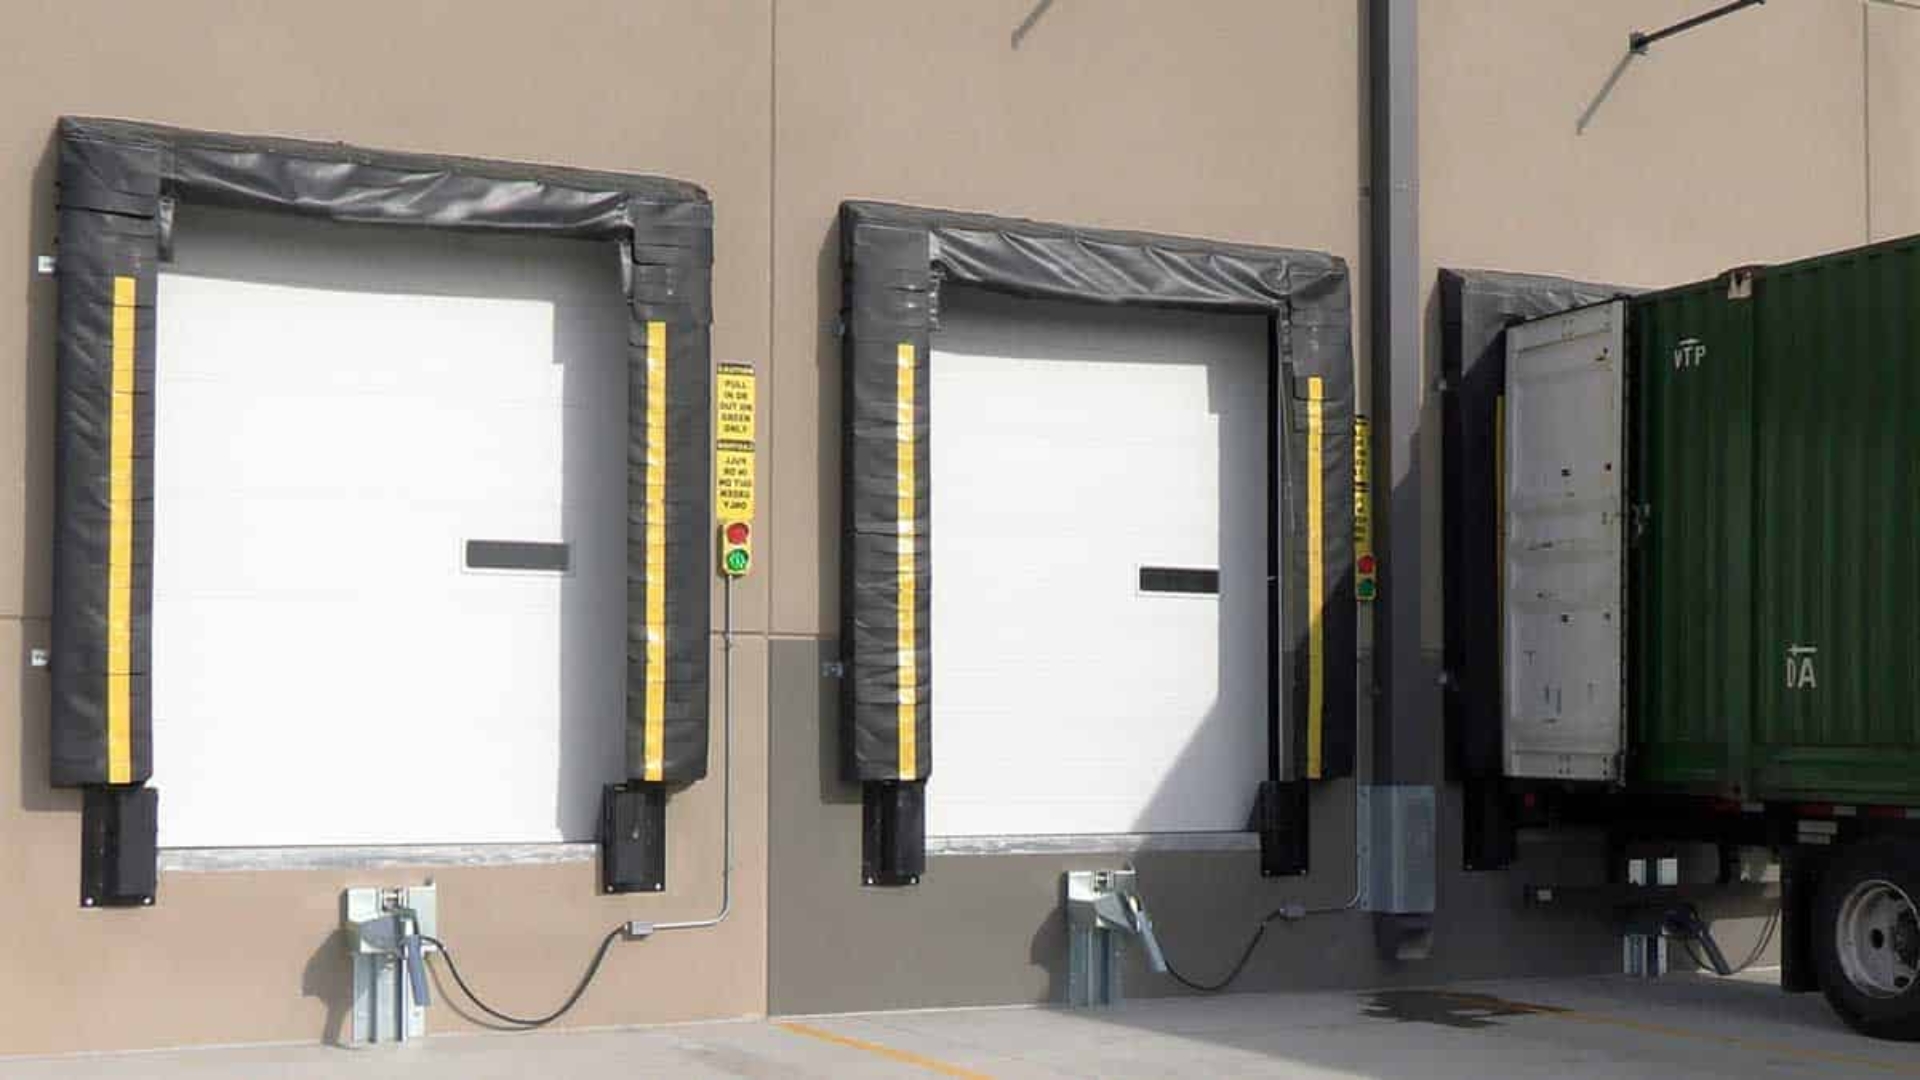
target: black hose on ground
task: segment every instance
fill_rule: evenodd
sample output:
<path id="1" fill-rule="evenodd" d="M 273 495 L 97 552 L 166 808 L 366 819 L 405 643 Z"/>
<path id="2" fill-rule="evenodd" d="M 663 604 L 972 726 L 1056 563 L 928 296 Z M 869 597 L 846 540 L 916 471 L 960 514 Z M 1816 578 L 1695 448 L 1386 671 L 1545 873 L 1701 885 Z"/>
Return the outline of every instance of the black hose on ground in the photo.
<path id="1" fill-rule="evenodd" d="M 1781 916 L 1778 910 L 1771 914 L 1760 936 L 1746 958 L 1738 966 L 1730 965 L 1708 926 L 1695 910 L 1690 907 L 1667 914 L 1666 924 L 1682 942 L 1690 957 L 1701 969 L 1710 971 L 1721 977 L 1728 977 L 1742 973 L 1752 967 L 1764 954 L 1776 933 Z M 1704 958 L 1698 949 L 1706 949 Z"/>
<path id="2" fill-rule="evenodd" d="M 1311 914 L 1325 914 L 1349 910 L 1356 905 L 1351 901 L 1344 906 L 1310 909 L 1298 904 L 1288 904 L 1274 910 L 1259 920 L 1253 933 L 1237 959 L 1225 976 L 1213 983 L 1203 983 L 1188 977 L 1175 969 L 1170 959 L 1165 961 L 1167 974 L 1182 986 L 1200 993 L 1214 993 L 1226 989 L 1243 973 L 1263 938 L 1268 926 L 1277 921 L 1297 921 Z"/>
<path id="3" fill-rule="evenodd" d="M 1243 972 L 1260 943 L 1272 916 L 1260 922 L 1236 962 L 1223 978 L 1214 983 L 1202 983 L 1189 978 L 1177 970 L 1170 961 L 1166 961 L 1167 974 L 1181 985 L 1200 993 L 1213 993 L 1223 990 L 1237 979 Z"/>

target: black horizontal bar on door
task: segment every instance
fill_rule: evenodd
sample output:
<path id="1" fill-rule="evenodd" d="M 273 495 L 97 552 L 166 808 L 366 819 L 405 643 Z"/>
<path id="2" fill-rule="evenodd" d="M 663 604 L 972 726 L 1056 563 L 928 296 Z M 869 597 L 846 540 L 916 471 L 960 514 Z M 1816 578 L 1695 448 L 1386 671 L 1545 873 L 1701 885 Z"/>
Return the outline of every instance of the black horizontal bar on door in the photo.
<path id="1" fill-rule="evenodd" d="M 538 571 L 565 573 L 570 569 L 570 546 L 562 542 L 546 542 L 499 540 L 467 540 L 465 547 L 465 565 L 471 569 Z"/>
<path id="2" fill-rule="evenodd" d="M 1217 595 L 1219 591 L 1219 569 L 1159 567 L 1142 566 L 1139 571 L 1139 588 L 1140 592 L 1198 595 Z"/>

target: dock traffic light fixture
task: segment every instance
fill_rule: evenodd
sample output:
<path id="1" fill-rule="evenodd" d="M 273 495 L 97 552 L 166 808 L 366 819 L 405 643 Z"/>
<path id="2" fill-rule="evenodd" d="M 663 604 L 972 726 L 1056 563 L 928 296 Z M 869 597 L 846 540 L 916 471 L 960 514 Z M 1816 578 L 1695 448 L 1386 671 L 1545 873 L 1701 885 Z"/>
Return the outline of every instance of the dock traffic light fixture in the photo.
<path id="1" fill-rule="evenodd" d="M 735 578 L 744 576 L 751 569 L 751 528 L 749 523 L 744 521 L 730 521 L 721 524 L 720 564 L 724 575 Z"/>
<path id="2" fill-rule="evenodd" d="M 1378 561 L 1372 545 L 1370 486 L 1371 457 L 1370 452 L 1370 423 L 1367 417 L 1357 415 L 1354 420 L 1353 455 L 1354 469 L 1353 478 L 1355 599 L 1362 602 L 1374 601 L 1378 594 Z"/>

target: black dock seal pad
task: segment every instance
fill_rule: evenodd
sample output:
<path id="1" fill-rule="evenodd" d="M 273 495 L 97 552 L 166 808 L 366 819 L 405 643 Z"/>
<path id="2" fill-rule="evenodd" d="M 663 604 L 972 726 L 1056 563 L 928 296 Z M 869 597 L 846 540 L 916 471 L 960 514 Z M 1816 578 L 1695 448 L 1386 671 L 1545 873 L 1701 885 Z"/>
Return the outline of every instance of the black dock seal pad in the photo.
<path id="1" fill-rule="evenodd" d="M 925 786 L 923 782 L 872 782 L 863 784 L 863 880 L 866 885 L 884 887 L 915 885 L 924 873 L 925 861 L 924 823 L 925 815 Z"/>
<path id="2" fill-rule="evenodd" d="M 609 893 L 656 892 L 664 890 L 666 831 L 665 821 L 666 785 L 634 781 L 623 784 L 608 785 L 604 788 L 599 836 L 602 892 Z"/>
<path id="3" fill-rule="evenodd" d="M 1294 876 L 1306 874 L 1310 867 L 1310 784 L 1306 780 L 1270 781 L 1260 784 L 1253 819 L 1253 827 L 1260 837 L 1261 873 L 1263 877 Z"/>
<path id="4" fill-rule="evenodd" d="M 1265 723 L 1272 774 L 1329 779 L 1352 776 L 1354 758 L 1356 623 L 1352 549 L 1354 380 L 1349 274 L 1346 262 L 1330 254 L 1176 236 L 1104 230 L 954 211 L 850 200 L 841 206 L 838 237 L 842 275 L 841 548 L 842 747 L 847 780 L 864 784 L 869 882 L 917 878 L 919 846 L 899 835 L 919 822 L 917 788 L 931 774 L 938 688 L 932 685 L 931 599 L 937 583 L 928 468 L 931 447 L 930 354 L 938 332 L 941 290 L 950 284 L 1031 299 L 1266 316 L 1269 326 L 1269 557 L 1272 696 Z M 1319 517 L 1320 551 L 1308 551 L 1313 514 Z M 1309 731 L 1320 733 L 1318 758 L 1307 752 Z M 1282 747 L 1281 716 L 1292 726 L 1291 747 Z M 1310 690 L 1315 671 L 1324 672 L 1319 694 Z M 1308 597 L 1317 591 L 1322 609 L 1310 613 Z"/>
<path id="5" fill-rule="evenodd" d="M 948 285 L 973 286 L 1023 298 L 1265 316 L 1270 321 L 1271 565 L 1285 609 L 1276 613 L 1274 693 L 1269 739 L 1284 714 L 1303 740 L 1310 706 L 1319 706 L 1320 780 L 1352 775 L 1356 615 L 1352 589 L 1352 496 L 1354 392 L 1349 273 L 1345 261 L 1330 254 L 1177 236 L 1106 230 L 954 211 L 850 200 L 840 206 L 839 241 L 842 276 L 842 577 L 843 719 L 850 781 L 924 781 L 931 773 L 938 688 L 931 685 L 931 598 L 937 579 L 927 467 L 931 448 L 930 353 L 938 331 L 941 290 Z M 1309 425 L 1318 425 L 1321 551 L 1307 551 Z M 1324 684 L 1317 698 L 1309 694 L 1311 628 L 1318 626 Z M 1322 606 L 1317 623 L 1307 608 L 1311 568 L 1320 567 Z"/>
<path id="6" fill-rule="evenodd" d="M 135 785 L 151 776 L 151 582 L 154 517 L 153 461 L 168 451 L 153 442 L 157 281 L 176 204 L 283 213 L 337 222 L 603 241 L 610 261 L 620 252 L 629 322 L 626 776 L 676 784 L 702 779 L 708 770 L 711 513 L 710 452 L 712 203 L 698 186 L 672 179 L 181 129 L 119 120 L 67 117 L 59 125 L 56 381 L 50 771 L 54 786 Z M 650 404 L 665 414 L 666 496 L 650 500 L 644 476 Z M 648 627 L 648 592 L 666 591 L 664 626 Z M 664 567 L 646 559 L 649 536 L 664 541 Z M 132 424 L 131 440 L 111 438 L 121 418 Z M 130 496 L 112 485 L 115 474 L 131 477 Z M 116 536 L 131 549 L 123 556 L 109 549 Z M 649 363 L 662 368 L 662 380 L 648 379 Z M 664 401 L 650 397 L 664 380 Z"/>
<path id="7" fill-rule="evenodd" d="M 83 907 L 144 906 L 153 904 L 157 893 L 157 790 L 143 786 L 116 786 L 86 788 L 82 816 L 83 837 L 81 903 Z"/>
<path id="8" fill-rule="evenodd" d="M 1442 564 L 1445 672 L 1444 713 L 1449 779 L 1501 777 L 1502 683 L 1500 570 L 1495 423 L 1505 379 L 1505 330 L 1511 324 L 1630 294 L 1635 290 L 1562 278 L 1492 271 L 1443 269 L 1438 277 L 1442 323 Z"/>

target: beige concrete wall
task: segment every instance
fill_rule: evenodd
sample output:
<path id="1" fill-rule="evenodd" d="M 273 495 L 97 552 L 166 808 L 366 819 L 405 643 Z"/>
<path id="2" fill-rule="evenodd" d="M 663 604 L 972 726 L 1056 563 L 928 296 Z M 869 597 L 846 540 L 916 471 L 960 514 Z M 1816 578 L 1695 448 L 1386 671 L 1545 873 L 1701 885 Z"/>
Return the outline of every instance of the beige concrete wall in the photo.
<path id="1" fill-rule="evenodd" d="M 1864 10 L 1861 0 L 1797 0 L 1750 9 L 1663 43 L 1629 64 L 1582 132 L 1576 126 L 1623 57 L 1629 32 L 1664 25 L 1699 12 L 1694 0 L 1537 0 L 1425 0 L 1420 13 L 1421 248 L 1429 331 L 1428 365 L 1438 366 L 1435 276 L 1441 267 L 1504 269 L 1639 286 L 1677 284 L 1741 264 L 1787 260 L 1866 241 L 1866 105 L 1862 74 Z M 1424 641 L 1438 649 L 1442 632 L 1439 516 L 1431 513 L 1425 523 L 1427 560 Z M 1422 459 L 1430 493 L 1439 491 L 1438 402 L 1430 401 L 1423 423 Z M 1882 97 L 1912 96 L 1916 86 L 1908 69 L 1904 89 Z"/>
<path id="2" fill-rule="evenodd" d="M 1058 920 L 1058 874 L 1069 866 L 1116 865 L 1124 855 L 936 858 L 916 889 L 860 887 L 860 789 L 839 779 L 837 685 L 820 677 L 821 659 L 838 654 L 840 340 L 832 331 L 841 296 L 835 216 L 843 199 L 860 198 L 1328 251 L 1354 261 L 1359 255 L 1359 43 L 1355 0 L 1053 3 L 1016 49 L 1009 38 L 1035 0 L 903 5 L 876 0 L 810 1 L 776 8 L 775 395 L 771 560 L 774 632 L 770 1009 L 781 1012 L 1058 999 L 1063 992 L 1064 932 Z M 1352 892 L 1346 803 L 1327 792 L 1327 858 L 1311 881 L 1262 883 L 1250 853 L 1205 853 L 1153 863 L 1155 903 L 1212 910 L 1214 923 L 1186 922 L 1178 935 L 1183 957 L 1214 957 L 1238 946 L 1251 913 L 1283 891 L 1338 903 Z M 1164 992 L 1164 981 L 1139 983 L 1134 993 Z"/>
<path id="3" fill-rule="evenodd" d="M 707 186 L 718 207 L 715 356 L 764 361 L 761 563 L 740 591 L 737 908 L 726 928 L 620 947 L 571 1024 L 629 1023 L 790 1009 L 1027 1000 L 1057 993 L 1061 942 L 1051 883 L 1072 858 L 942 858 L 917 891 L 858 887 L 858 792 L 837 780 L 833 684 L 819 675 L 838 631 L 838 203 L 860 197 L 1331 251 L 1357 264 L 1363 253 L 1361 0 L 1053 3 L 1016 49 L 1009 38 L 1035 0 L 553 3 L 531 10 L 502 3 L 235 5 L 193 0 L 157 7 L 92 0 L 13 0 L 4 29 L 17 48 L 0 76 L 0 342 L 0 1053 L 322 1037 L 338 1028 L 347 967 L 334 930 L 343 885 L 421 880 L 422 871 L 168 873 L 156 909 L 89 913 L 77 908 L 78 797 L 45 786 L 47 682 L 24 658 L 46 635 L 51 507 L 53 285 L 28 273 L 52 236 L 50 137 L 58 114 L 81 113 L 678 176 Z M 1422 268 L 1493 267 L 1653 285 L 1860 242 L 1871 200 L 1876 233 L 1920 230 L 1919 13 L 1853 0 L 1779 1 L 1660 47 L 1624 72 L 1583 133 L 1575 125 L 1622 55 L 1626 32 L 1696 12 L 1694 0 L 1425 0 L 1421 7 Z M 717 731 L 714 778 L 674 801 L 669 896 L 612 900 L 594 895 L 592 864 L 441 870 L 444 930 L 472 977 L 509 1009 L 541 1009 L 567 989 L 603 928 L 621 919 L 697 916 L 715 900 L 719 806 Z M 1364 916 L 1291 937 L 1248 977 L 1261 988 L 1605 967 L 1617 958 L 1603 926 L 1518 912 L 1506 877 L 1458 874 L 1457 827 L 1442 826 L 1444 931 L 1433 966 L 1396 973 L 1372 960 Z M 1233 953 L 1247 920 L 1283 897 L 1339 903 L 1351 893 L 1350 791 L 1335 785 L 1315 801 L 1316 872 L 1304 882 L 1260 883 L 1245 852 L 1145 859 L 1173 943 L 1198 966 Z M 1428 644 L 1439 644 L 1438 514 L 1428 526 Z M 1429 410 L 1422 456 L 1437 505 L 1437 417 Z"/>
<path id="4" fill-rule="evenodd" d="M 840 199 L 862 197 L 1325 249 L 1358 262 L 1362 249 L 1359 5 L 1054 5 L 1018 50 L 1005 39 L 1031 2 L 912 10 L 871 2 L 782 6 L 777 13 L 774 246 L 776 395 L 773 795 L 770 1008 L 779 1011 L 1041 1000 L 1060 994 L 1056 886 L 1073 857 L 936 857 L 918 889 L 883 892 L 858 888 L 858 790 L 837 780 L 834 686 L 817 674 L 836 634 L 839 343 L 831 331 L 839 298 L 831 222 Z M 1740 263 L 1790 258 L 1860 242 L 1866 233 L 1865 99 L 1860 71 L 1865 18 L 1859 0 L 1799 0 L 1741 14 L 1633 61 L 1581 131 L 1577 124 L 1624 55 L 1627 33 L 1698 13 L 1693 1 L 1425 0 L 1420 13 L 1423 299 L 1437 332 L 1430 287 L 1440 266 L 1503 268 L 1645 284 L 1676 283 Z M 1552 970 L 1606 970 L 1618 951 L 1597 921 L 1543 923 L 1514 900 L 1522 874 L 1461 874 L 1458 801 L 1447 793 L 1441 839 L 1442 926 L 1433 961 L 1413 970 L 1378 963 L 1365 916 L 1329 917 L 1304 938 L 1282 937 L 1242 985 L 1268 988 Z M 1230 956 L 1249 918 L 1277 898 L 1344 899 L 1353 840 L 1345 790 L 1335 785 L 1314 802 L 1315 871 L 1305 882 L 1259 883 L 1244 855 L 1139 857 L 1180 958 Z M 1420 451 L 1428 488 L 1425 641 L 1437 652 L 1441 638 L 1437 408 L 1427 410 Z M 1556 876 L 1599 870 L 1592 856 L 1535 853 Z M 1168 993 L 1167 983 L 1130 971 L 1131 993 Z"/>
<path id="5" fill-rule="evenodd" d="M 30 277 L 31 253 L 50 250 L 52 219 L 51 135 L 61 113 L 115 115 L 192 126 L 677 176 L 706 186 L 718 204 L 715 355 L 765 361 L 768 351 L 770 10 L 764 0 L 665 3 L 397 4 L 368 0 L 254 6 L 197 0 L 154 6 L 91 0 L 16 0 L 5 9 L 8 62 L 0 67 L 0 303 L 0 961 L 0 1053 L 319 1038 L 338 1029 L 348 970 L 336 929 L 343 886 L 437 879 L 442 888 L 443 930 L 473 980 L 511 1011 L 545 1010 L 570 988 L 604 930 L 624 919 L 699 917 L 718 901 L 720 758 L 716 727 L 713 778 L 671 802 L 670 891 L 661 898 L 601 898 L 592 861 L 535 867 L 359 872 L 165 873 L 153 910 L 83 911 L 78 906 L 78 796 L 46 788 L 46 673 L 25 668 L 25 649 L 46 643 L 50 569 L 54 285 Z M 764 619 L 766 578 L 744 585 L 735 610 L 748 634 L 737 653 L 741 789 L 736 911 L 725 927 L 620 946 L 569 1024 L 615 1024 L 760 1013 L 765 999 Z M 341 798 L 373 798 L 373 775 L 343 779 Z M 449 1008 L 433 1010 L 438 1031 L 462 1026 Z"/>
<path id="6" fill-rule="evenodd" d="M 839 340 L 830 332 L 839 301 L 833 223 L 840 201 L 861 198 L 1330 251 L 1353 260 L 1358 253 L 1358 42 L 1354 0 L 1234 1 L 1195 6 L 1144 0 L 1054 4 L 1015 49 L 1010 34 L 1036 5 L 1030 0 L 904 5 L 872 0 L 813 0 L 778 6 L 776 66 L 775 316 L 773 508 L 768 561 L 776 585 L 771 624 L 777 633 L 837 635 Z"/>
<path id="7" fill-rule="evenodd" d="M 1873 2 L 1868 8 L 1865 71 L 1868 82 L 1868 128 L 1870 139 L 1871 216 L 1874 239 L 1887 239 L 1920 233 L 1920 4 Z"/>

